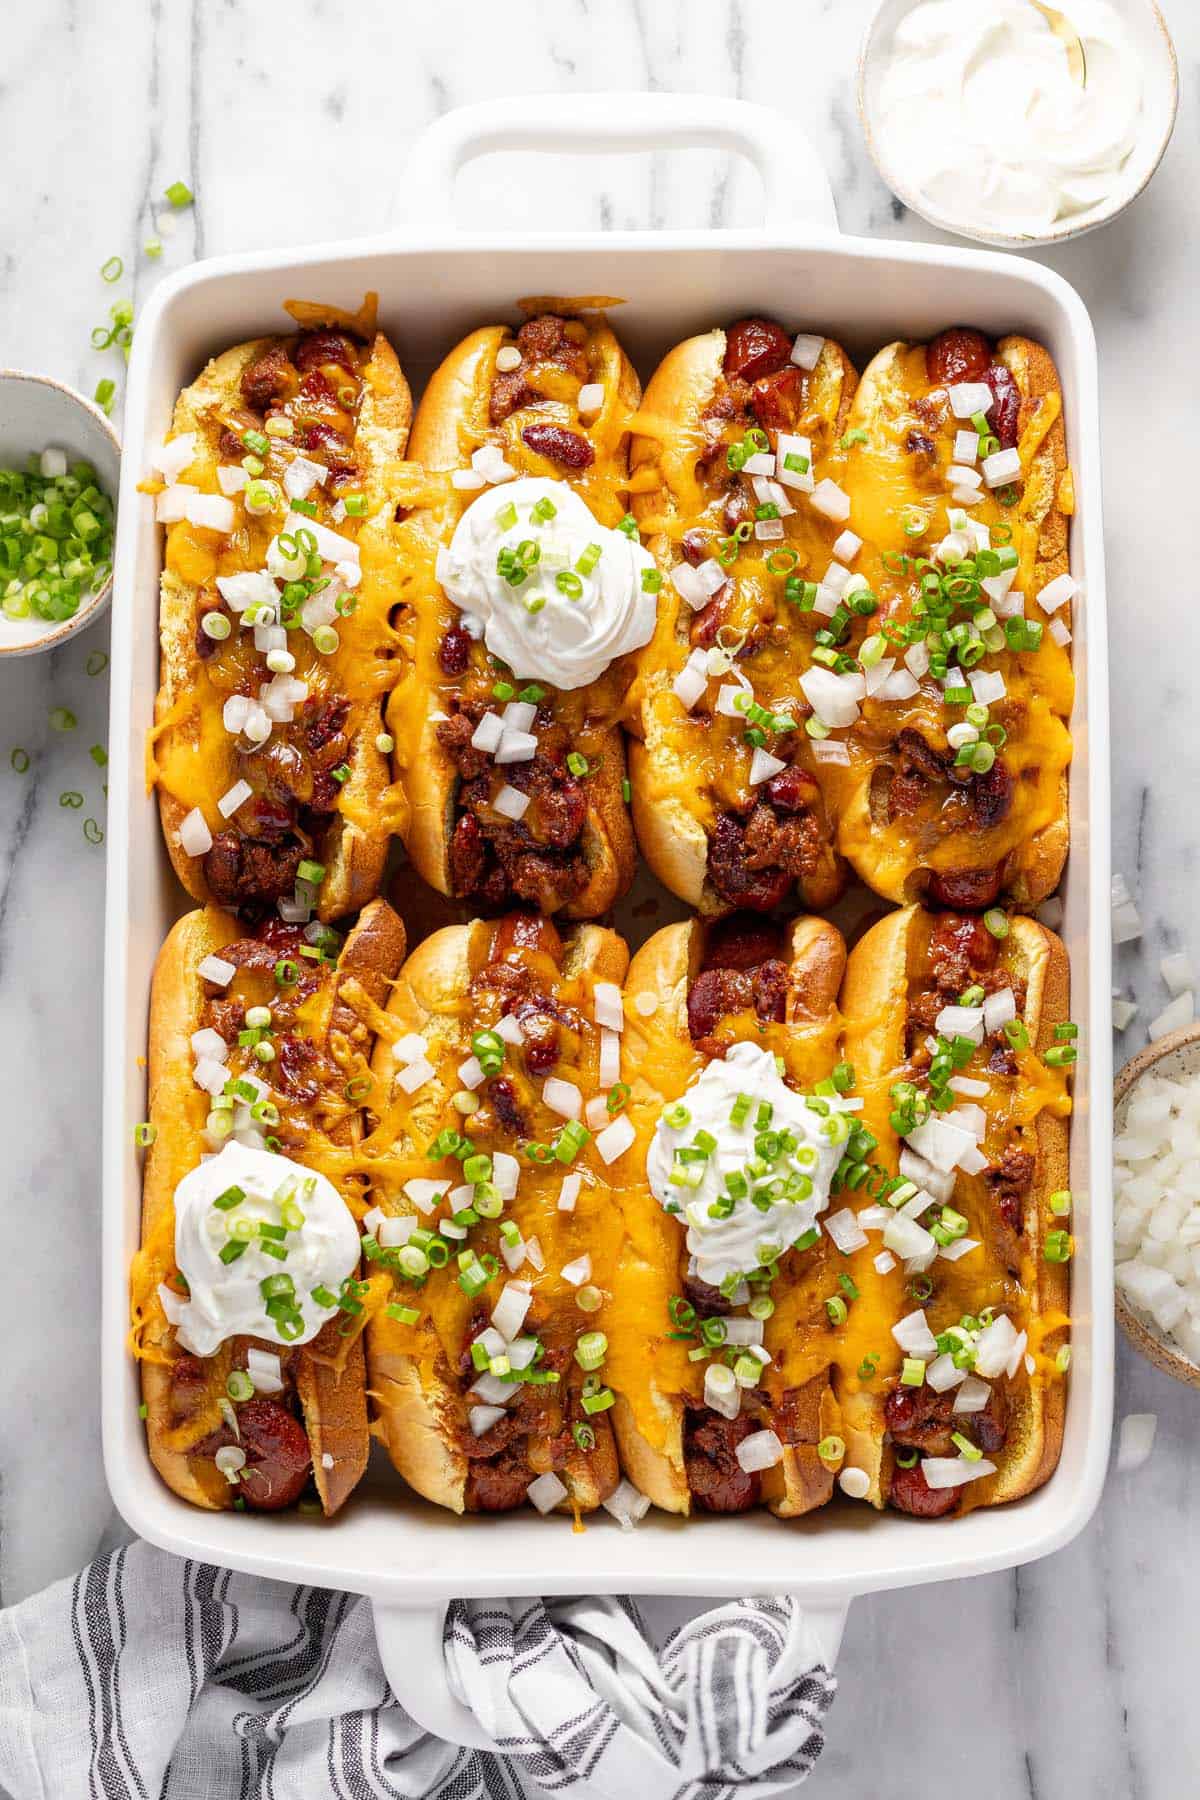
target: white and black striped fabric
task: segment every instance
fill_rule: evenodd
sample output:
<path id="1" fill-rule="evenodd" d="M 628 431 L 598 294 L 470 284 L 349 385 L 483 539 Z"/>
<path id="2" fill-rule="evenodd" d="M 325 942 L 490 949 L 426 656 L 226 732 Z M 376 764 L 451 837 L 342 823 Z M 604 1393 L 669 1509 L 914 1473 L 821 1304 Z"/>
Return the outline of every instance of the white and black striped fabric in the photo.
<path id="1" fill-rule="evenodd" d="M 500 1756 L 450 1745 L 422 1733 L 391 1695 L 378 1657 L 370 1602 L 350 1595 L 266 1581 L 175 1558 L 137 1542 L 0 1616 L 0 1789 L 12 1800 L 458 1800 L 524 1800 L 547 1793 L 611 1800 L 760 1800 L 795 1792 L 823 1747 L 821 1724 L 836 1685 L 813 1651 L 799 1604 L 787 1599 L 729 1602 L 684 1625 L 656 1649 L 631 1601 L 463 1601 L 450 1609 L 444 1645 L 450 1681 L 500 1748 Z"/>

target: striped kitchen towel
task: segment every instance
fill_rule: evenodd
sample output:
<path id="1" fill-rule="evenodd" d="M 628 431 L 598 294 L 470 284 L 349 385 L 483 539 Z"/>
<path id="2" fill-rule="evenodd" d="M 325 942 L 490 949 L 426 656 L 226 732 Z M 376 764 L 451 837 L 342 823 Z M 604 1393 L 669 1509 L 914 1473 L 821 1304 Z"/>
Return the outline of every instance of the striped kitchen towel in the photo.
<path id="1" fill-rule="evenodd" d="M 275 1583 L 179 1559 L 137 1542 L 0 1616 L 0 1788 L 13 1800 L 361 1800 L 524 1800 L 548 1792 L 607 1800 L 761 1800 L 795 1791 L 822 1750 L 822 1722 L 836 1684 L 816 1655 L 799 1604 L 787 1599 L 730 1602 L 686 1623 L 656 1649 L 630 1600 L 457 1602 L 448 1615 L 444 1648 L 451 1686 L 471 1707 L 504 1754 L 465 1749 L 428 1736 L 392 1697 L 380 1662 L 369 1601 L 345 1594 Z"/>

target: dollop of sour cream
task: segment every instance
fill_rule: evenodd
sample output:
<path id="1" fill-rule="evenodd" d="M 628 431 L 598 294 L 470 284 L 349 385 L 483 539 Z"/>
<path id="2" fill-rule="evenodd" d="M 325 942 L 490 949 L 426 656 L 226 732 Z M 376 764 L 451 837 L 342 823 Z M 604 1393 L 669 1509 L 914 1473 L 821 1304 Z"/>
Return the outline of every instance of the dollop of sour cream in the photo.
<path id="1" fill-rule="evenodd" d="M 635 537 L 599 524 L 582 498 L 565 483 L 531 476 L 486 490 L 464 511 L 449 546 L 439 555 L 438 576 L 449 599 L 464 612 L 466 625 L 521 679 L 536 678 L 563 690 L 593 683 L 618 656 L 645 645 L 653 633 L 656 611 L 654 563 Z"/>
<path id="2" fill-rule="evenodd" d="M 278 1154 L 231 1143 L 183 1177 L 175 1191 L 175 1250 L 177 1266 L 188 1282 L 189 1298 L 182 1302 L 160 1289 L 180 1343 L 197 1356 L 209 1356 L 229 1337 L 245 1334 L 290 1344 L 309 1343 L 332 1312 L 313 1298 L 312 1289 L 323 1288 L 335 1294 L 358 1266 L 361 1245 L 356 1221 L 329 1179 Z M 291 1278 L 300 1331 L 290 1325 L 285 1338 L 267 1308 L 261 1285 L 265 1279 L 282 1274 Z M 282 1242 L 288 1253 L 283 1261 L 262 1250 L 258 1224 L 289 1227 Z M 249 1222 L 256 1232 L 245 1251 L 228 1262 L 220 1256 L 242 1222 Z"/>
<path id="3" fill-rule="evenodd" d="M 751 1042 L 732 1045 L 725 1058 L 712 1060 L 678 1103 L 687 1117 L 671 1106 L 660 1116 L 647 1153 L 647 1178 L 663 1208 L 679 1211 L 687 1223 L 687 1245 L 700 1279 L 717 1287 L 728 1277 L 748 1273 L 794 1246 L 815 1224 L 828 1205 L 830 1184 L 843 1151 L 844 1125 L 838 1100 L 822 1101 L 829 1113 L 810 1109 L 804 1096 L 786 1085 L 778 1071 L 774 1055 Z M 769 1173 L 746 1181 L 746 1191 L 729 1203 L 727 1178 L 744 1174 L 764 1133 L 788 1133 L 792 1145 L 765 1157 Z M 750 1192 L 776 1183 L 780 1189 L 795 1176 L 798 1198 L 777 1197 L 764 1211 Z M 685 1161 L 703 1132 L 716 1141 L 708 1155 Z M 697 1185 L 683 1185 L 671 1177 L 685 1169 L 700 1172 Z M 764 1102 L 771 1110 L 768 1124 L 759 1123 Z M 716 1202 L 724 1216 L 712 1217 L 710 1207 Z"/>
<path id="4" fill-rule="evenodd" d="M 1086 83 L 1081 86 L 1071 75 L 1067 47 L 1029 0 L 922 0 L 896 27 L 878 89 L 877 127 L 885 159 L 940 213 L 965 225 L 1015 235 L 1040 235 L 1058 220 L 1086 211 L 1112 194 L 1137 136 L 1142 106 L 1142 72 L 1127 32 L 1109 0 L 1064 0 L 1061 9 L 1079 35 L 1086 60 Z"/>

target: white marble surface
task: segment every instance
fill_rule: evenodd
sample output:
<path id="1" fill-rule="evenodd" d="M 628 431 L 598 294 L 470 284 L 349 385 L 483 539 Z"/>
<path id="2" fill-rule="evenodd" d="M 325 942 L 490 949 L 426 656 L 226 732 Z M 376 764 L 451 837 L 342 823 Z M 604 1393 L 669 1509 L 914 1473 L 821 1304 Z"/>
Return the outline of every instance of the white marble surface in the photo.
<path id="1" fill-rule="evenodd" d="M 0 131 L 0 361 L 56 374 L 91 390 L 108 363 L 88 348 L 88 332 L 114 297 L 95 272 L 114 250 L 125 256 L 140 301 L 160 271 L 198 254 L 375 232 L 404 215 L 403 152 L 416 131 L 447 107 L 496 93 L 626 87 L 738 94 L 803 116 L 828 163 L 845 228 L 891 236 L 926 236 L 879 184 L 860 140 L 851 92 L 855 52 L 868 0 L 514 0 L 503 8 L 455 0 L 422 7 L 369 0 L 347 9 L 315 0 L 105 5 L 95 0 L 52 0 L 7 11 Z M 908 1800 L 928 1785 L 1005 1800 L 1169 1800 L 1196 1791 L 1200 1711 L 1194 1704 L 1200 1565 L 1195 1399 L 1120 1348 L 1117 1410 L 1159 1413 L 1158 1446 L 1145 1470 L 1112 1478 L 1096 1519 L 1073 1547 L 1025 1571 L 863 1600 L 851 1612 L 828 1751 L 811 1791 L 843 1799 Z M 81 818 L 103 806 L 89 746 L 104 741 L 105 681 L 85 676 L 85 657 L 107 641 L 101 624 L 53 657 L 0 667 L 0 1121 L 7 1174 L 0 1223 L 4 1297 L 0 1349 L 0 1596 L 7 1604 L 80 1565 L 115 1527 L 101 1469 L 97 1427 L 98 1047 L 103 855 L 82 839 Z M 1168 946 L 1200 952 L 1192 895 L 1200 845 L 1190 667 L 1200 645 L 1186 524 L 1195 509 L 1194 342 L 1200 247 L 1195 231 L 1200 15 L 1188 0 L 1166 0 L 1181 59 L 1184 105 L 1172 150 L 1149 192 L 1122 222 L 1047 259 L 1079 286 L 1095 320 L 1102 355 L 1112 623 L 1114 854 L 1141 898 L 1148 941 L 1120 958 L 1144 1011 L 1120 1050 L 1138 1047 L 1142 1020 L 1163 1004 L 1157 959 Z M 755 179 L 710 156 L 541 167 L 519 161 L 474 171 L 461 184 L 464 221 L 607 226 L 753 222 Z M 199 196 L 158 266 L 137 256 L 163 186 L 183 176 Z M 65 703 L 79 716 L 73 734 L 50 732 L 47 711 Z M 8 767 L 14 744 L 35 758 L 23 778 Z M 59 807 L 61 790 L 87 793 L 84 813 Z"/>

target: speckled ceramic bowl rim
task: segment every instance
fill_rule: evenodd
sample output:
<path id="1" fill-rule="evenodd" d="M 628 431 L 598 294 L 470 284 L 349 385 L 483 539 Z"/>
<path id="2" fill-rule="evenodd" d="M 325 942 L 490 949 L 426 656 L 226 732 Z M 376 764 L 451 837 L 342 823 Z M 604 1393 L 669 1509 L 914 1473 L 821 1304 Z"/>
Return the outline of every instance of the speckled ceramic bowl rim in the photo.
<path id="1" fill-rule="evenodd" d="M 108 582 L 75 615 L 33 640 L 24 643 L 0 644 L 0 659 L 21 657 L 54 649 L 77 631 L 95 620 L 108 604 L 112 593 L 113 579 L 111 573 Z M 77 390 L 55 377 L 9 367 L 1 367 L 0 384 L 11 380 L 22 381 L 58 390 L 74 402 L 97 422 L 110 440 L 119 462 L 121 454 L 121 442 L 115 427 L 101 409 Z"/>
<path id="2" fill-rule="evenodd" d="M 1168 26 L 1156 0 L 1144 0 L 1161 35 L 1167 58 L 1170 94 L 1161 140 L 1154 158 L 1137 188 L 1096 216 L 1087 217 L 1085 221 L 1064 220 L 1043 233 L 1015 235 L 971 227 L 935 209 L 889 167 L 875 136 L 866 105 L 866 75 L 873 41 L 881 14 L 892 0 L 878 0 L 862 36 L 857 66 L 856 99 L 859 122 L 872 160 L 883 181 L 909 209 L 942 231 L 1001 248 L 1039 248 L 1062 243 L 1108 224 L 1140 197 L 1159 167 L 1173 135 L 1179 104 L 1178 58 Z"/>
<path id="3" fill-rule="evenodd" d="M 1158 1369 L 1189 1386 L 1200 1389 L 1200 1368 L 1180 1349 L 1167 1342 L 1155 1326 L 1125 1298 L 1118 1287 L 1115 1299 L 1116 1318 L 1128 1341 Z M 1114 1079 L 1114 1115 L 1128 1100 L 1143 1078 L 1177 1053 L 1200 1046 L 1200 1021 L 1179 1029 L 1149 1044 L 1123 1065 Z"/>

